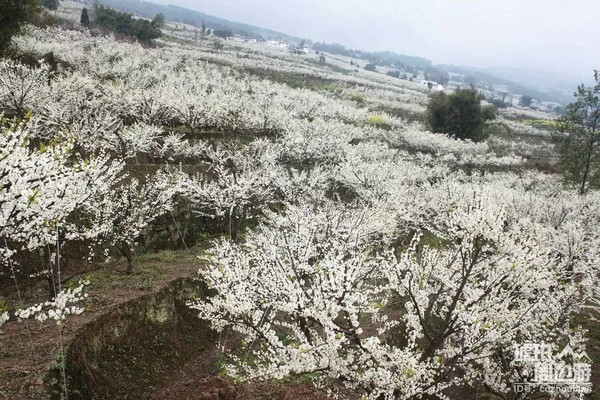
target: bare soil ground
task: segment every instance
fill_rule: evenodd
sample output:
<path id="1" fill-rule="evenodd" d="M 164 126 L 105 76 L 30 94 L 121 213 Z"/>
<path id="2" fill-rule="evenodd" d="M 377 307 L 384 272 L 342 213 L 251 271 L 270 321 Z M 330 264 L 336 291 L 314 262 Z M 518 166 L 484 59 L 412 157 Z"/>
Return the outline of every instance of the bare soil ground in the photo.
<path id="1" fill-rule="evenodd" d="M 310 384 L 270 382 L 259 382 L 240 385 L 229 379 L 215 374 L 213 367 L 218 351 L 216 349 L 211 355 L 203 354 L 172 375 L 167 381 L 166 385 L 158 390 L 153 397 L 154 400 L 277 400 L 325 400 L 328 398 L 323 394 L 319 394 Z"/>
<path id="2" fill-rule="evenodd" d="M 110 264 L 101 269 L 92 272 L 87 276 L 91 282 L 88 292 L 89 298 L 86 304 L 86 310 L 82 315 L 69 318 L 59 327 L 53 320 L 41 323 L 36 320 L 10 321 L 0 328 L 0 399 L 6 400 L 27 399 L 46 399 L 43 383 L 43 378 L 59 353 L 61 347 L 66 348 L 79 328 L 87 323 L 112 310 L 119 305 L 139 297 L 159 290 L 177 279 L 194 275 L 203 263 L 194 252 L 166 251 L 139 257 L 135 265 L 133 274 L 129 275 L 125 274 L 125 264 L 121 262 Z M 47 291 L 39 286 L 22 289 L 21 294 L 26 305 L 47 300 Z M 17 303 L 16 293 L 6 295 L 9 307 Z"/>

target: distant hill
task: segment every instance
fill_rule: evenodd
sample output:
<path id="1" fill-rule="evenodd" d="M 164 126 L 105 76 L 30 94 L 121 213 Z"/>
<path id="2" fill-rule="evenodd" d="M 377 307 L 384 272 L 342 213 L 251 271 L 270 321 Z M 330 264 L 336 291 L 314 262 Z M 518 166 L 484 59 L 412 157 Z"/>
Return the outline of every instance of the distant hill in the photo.
<path id="1" fill-rule="evenodd" d="M 159 4 L 142 0 L 96 0 L 97 3 L 125 12 L 152 19 L 156 14 L 161 13 L 169 20 L 200 27 L 204 21 L 208 29 L 227 30 L 249 38 L 286 41 L 295 44 L 302 42 L 311 42 L 284 33 L 255 26 L 249 24 L 231 21 L 179 6 Z M 386 51 L 380 52 L 372 52 L 357 50 L 350 50 L 341 45 L 336 44 L 314 43 L 313 48 L 335 54 L 345 55 L 365 59 L 383 65 L 393 66 L 397 64 L 404 64 L 420 69 L 424 69 L 432 66 L 432 62 L 426 58 L 398 54 L 393 52 Z"/>
<path id="2" fill-rule="evenodd" d="M 572 77 L 562 77 L 538 71 L 529 71 L 512 68 L 491 68 L 487 69 L 452 65 L 434 65 L 431 60 L 421 57 L 398 54 L 390 51 L 383 51 L 373 52 L 349 49 L 340 44 L 331 44 L 323 42 L 313 42 L 268 29 L 244 23 L 231 21 L 179 6 L 159 4 L 143 0 L 83 0 L 88 3 L 96 2 L 121 11 L 152 19 L 157 13 L 162 13 L 166 19 L 199 27 L 204 22 L 208 29 L 221 30 L 228 30 L 235 34 L 257 39 L 286 41 L 292 44 L 305 43 L 312 43 L 313 49 L 335 54 L 364 59 L 374 64 L 387 66 L 393 68 L 401 68 L 410 67 L 438 75 L 449 72 L 467 75 L 476 79 L 480 84 L 489 85 L 505 85 L 511 93 L 531 96 L 540 100 L 551 101 L 565 104 L 573 100 L 572 93 L 580 82 Z"/>
<path id="3" fill-rule="evenodd" d="M 293 43 L 299 43 L 301 39 L 279 32 L 243 23 L 235 22 L 179 6 L 157 4 L 152 2 L 140 0 L 96 0 L 97 3 L 125 12 L 148 18 L 153 18 L 156 14 L 161 13 L 169 20 L 200 27 L 204 21 L 205 25 L 210 29 L 221 30 L 228 30 L 235 34 L 242 35 L 250 38 L 270 40 L 271 39 L 285 41 Z"/>
<path id="4" fill-rule="evenodd" d="M 577 85 L 583 83 L 588 84 L 592 84 L 591 80 L 592 76 L 591 72 L 588 76 L 582 77 L 541 70 L 536 70 L 520 68 L 500 67 L 493 67 L 486 70 L 491 74 L 508 80 L 537 88 L 555 96 L 565 95 L 572 101 L 571 96 L 576 89 Z"/>
<path id="5" fill-rule="evenodd" d="M 378 65 L 383 65 L 391 67 L 402 67 L 406 65 L 424 70 L 432 67 L 432 61 L 421 57 L 404 55 L 389 51 L 384 51 L 372 52 L 360 50 L 356 50 L 348 49 L 343 45 L 335 43 L 316 42 L 312 44 L 313 49 L 339 55 L 367 60 Z"/>
<path id="6" fill-rule="evenodd" d="M 562 81 L 556 77 L 543 81 L 535 79 L 528 74 L 502 73 L 507 69 L 497 68 L 491 68 L 487 69 L 464 66 L 446 65 L 435 65 L 439 68 L 454 73 L 465 75 L 475 79 L 475 83 L 486 85 L 501 85 L 506 86 L 509 92 L 519 95 L 528 95 L 538 100 L 556 102 L 556 103 L 565 104 L 573 101 L 572 93 L 575 91 L 578 83 L 574 80 L 570 83 Z"/>

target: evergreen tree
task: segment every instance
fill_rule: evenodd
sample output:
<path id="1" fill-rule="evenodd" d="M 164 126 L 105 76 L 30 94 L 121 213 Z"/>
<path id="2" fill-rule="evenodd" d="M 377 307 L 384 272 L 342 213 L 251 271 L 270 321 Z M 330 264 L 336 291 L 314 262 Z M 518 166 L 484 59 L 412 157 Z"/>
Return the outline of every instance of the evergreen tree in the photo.
<path id="1" fill-rule="evenodd" d="M 90 23 L 89 15 L 88 12 L 87 8 L 83 8 L 81 14 L 80 21 L 81 25 L 88 27 L 89 27 Z"/>
<path id="2" fill-rule="evenodd" d="M 554 139 L 558 146 L 560 157 L 560 162 L 566 181 L 571 182 L 579 186 L 579 193 L 583 195 L 592 187 L 600 187 L 600 72 L 595 70 L 594 75 L 596 85 L 592 87 L 586 87 L 582 84 L 574 94 L 576 101 L 568 105 L 566 115 L 558 119 L 557 124 L 558 132 L 554 135 Z"/>
<path id="3" fill-rule="evenodd" d="M 164 26 L 165 20 L 164 14 L 158 13 L 151 22 L 151 26 L 156 29 L 160 29 Z"/>
<path id="4" fill-rule="evenodd" d="M 59 4 L 59 0 L 42 0 L 41 4 L 46 8 L 50 9 L 51 10 L 55 10 L 58 8 Z"/>
<path id="5" fill-rule="evenodd" d="M 375 64 L 370 63 L 368 64 L 363 68 L 366 70 L 370 71 L 375 72 L 377 71 L 376 66 Z"/>

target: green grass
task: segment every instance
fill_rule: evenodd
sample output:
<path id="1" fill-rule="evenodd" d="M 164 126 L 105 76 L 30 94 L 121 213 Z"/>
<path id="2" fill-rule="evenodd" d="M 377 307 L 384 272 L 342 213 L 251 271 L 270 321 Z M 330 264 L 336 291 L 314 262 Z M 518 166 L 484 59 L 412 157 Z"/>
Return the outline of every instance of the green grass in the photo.
<path id="1" fill-rule="evenodd" d="M 343 68 L 339 67 L 334 65 L 328 64 L 327 66 L 333 71 L 344 75 L 348 75 L 353 71 Z"/>
<path id="2" fill-rule="evenodd" d="M 303 74 L 298 74 L 279 72 L 257 68 L 246 69 L 246 72 L 264 79 L 279 83 L 285 84 L 293 88 L 300 89 L 318 90 L 320 86 L 328 84 L 334 84 L 336 80 Z"/>
<path id="3" fill-rule="evenodd" d="M 186 45 L 193 44 L 194 42 L 190 40 L 186 40 L 163 32 L 163 34 L 161 37 L 164 41 L 169 42 L 170 42 L 182 45 Z"/>
<path id="4" fill-rule="evenodd" d="M 140 264 L 134 261 L 134 268 L 132 274 L 128 275 L 124 273 L 120 274 L 111 269 L 100 270 L 93 273 L 88 277 L 92 285 L 104 288 L 110 290 L 122 287 L 124 288 L 142 290 L 151 290 L 157 282 L 164 279 L 166 275 L 165 271 L 159 264 Z"/>
<path id="5" fill-rule="evenodd" d="M 369 124 L 378 127 L 382 127 L 388 125 L 388 119 L 382 115 L 378 114 L 373 114 L 369 116 L 368 121 Z"/>
<path id="6" fill-rule="evenodd" d="M 557 124 L 556 120 L 542 120 L 530 119 L 526 119 L 522 121 L 524 124 L 529 125 L 536 127 L 554 128 Z"/>
<path id="7" fill-rule="evenodd" d="M 197 254 L 191 251 L 181 250 L 164 250 L 156 252 L 149 252 L 141 254 L 137 256 L 135 261 L 140 262 L 160 262 L 167 263 L 171 262 L 192 261 L 197 261 Z"/>
<path id="8" fill-rule="evenodd" d="M 380 105 L 371 108 L 371 111 L 376 112 L 383 112 L 394 117 L 401 118 L 409 122 L 424 122 L 424 114 L 420 113 L 415 113 L 401 108 L 385 106 L 386 105 Z"/>
<path id="9" fill-rule="evenodd" d="M 344 90 L 344 87 L 330 83 L 326 84 L 320 85 L 316 88 L 319 90 L 334 94 L 335 95 L 339 97 L 341 96 Z"/>
<path id="10" fill-rule="evenodd" d="M 199 267 L 208 262 L 202 259 L 204 250 L 208 249 L 211 245 L 210 241 L 201 241 L 201 245 L 195 247 L 189 250 L 164 250 L 156 252 L 138 252 L 133 261 L 133 273 L 128 275 L 124 273 L 125 265 L 124 260 L 120 260 L 118 269 L 123 269 L 121 274 L 113 268 L 102 269 L 91 272 L 88 277 L 92 285 L 110 290 L 120 288 L 124 288 L 147 291 L 152 290 L 159 282 L 164 281 L 167 277 L 167 270 L 165 266 L 177 263 L 186 263 L 190 265 Z"/>

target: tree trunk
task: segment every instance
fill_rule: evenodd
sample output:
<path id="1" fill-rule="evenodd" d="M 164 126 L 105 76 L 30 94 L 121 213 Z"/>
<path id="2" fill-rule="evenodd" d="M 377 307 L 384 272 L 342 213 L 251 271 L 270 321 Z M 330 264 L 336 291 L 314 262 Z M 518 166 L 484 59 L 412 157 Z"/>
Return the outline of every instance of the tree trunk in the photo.
<path id="1" fill-rule="evenodd" d="M 132 274 L 133 270 L 133 253 L 131 247 L 126 243 L 122 243 L 120 247 L 120 250 L 124 257 L 126 258 L 127 262 L 126 272 L 128 275 Z"/>
<path id="2" fill-rule="evenodd" d="M 585 189 L 588 175 L 589 171 L 589 160 L 588 160 L 585 167 L 584 173 L 582 179 L 582 181 L 579 193 L 580 195 L 584 195 L 586 190 Z"/>
<path id="3" fill-rule="evenodd" d="M 59 278 L 58 273 L 55 262 L 54 264 L 51 259 L 51 253 L 49 248 L 45 247 L 42 251 L 42 257 L 43 271 L 45 271 L 47 275 L 48 291 L 49 300 L 53 300 L 57 296 L 58 292 L 57 287 Z"/>
<path id="4" fill-rule="evenodd" d="M 133 266 L 132 259 L 131 257 L 127 257 L 127 268 L 126 272 L 128 275 L 132 274 L 133 270 Z"/>
<path id="5" fill-rule="evenodd" d="M 49 300 L 51 300 L 55 299 L 58 293 L 56 289 L 55 282 L 56 277 L 53 277 L 53 271 L 50 271 L 48 275 L 47 281 L 48 283 L 49 293 L 48 291 Z"/>
<path id="6" fill-rule="evenodd" d="M 590 144 L 588 149 L 588 153 L 586 157 L 586 161 L 585 168 L 582 178 L 582 181 L 579 194 L 584 195 L 586 191 L 586 184 L 588 179 L 591 160 L 591 157 L 594 150 L 594 135 L 592 132 L 592 136 L 590 140 Z"/>
<path id="7" fill-rule="evenodd" d="M 230 239 L 233 243 L 237 241 L 237 230 L 234 226 L 235 217 L 234 214 L 235 211 L 230 211 L 229 220 L 229 227 Z"/>

